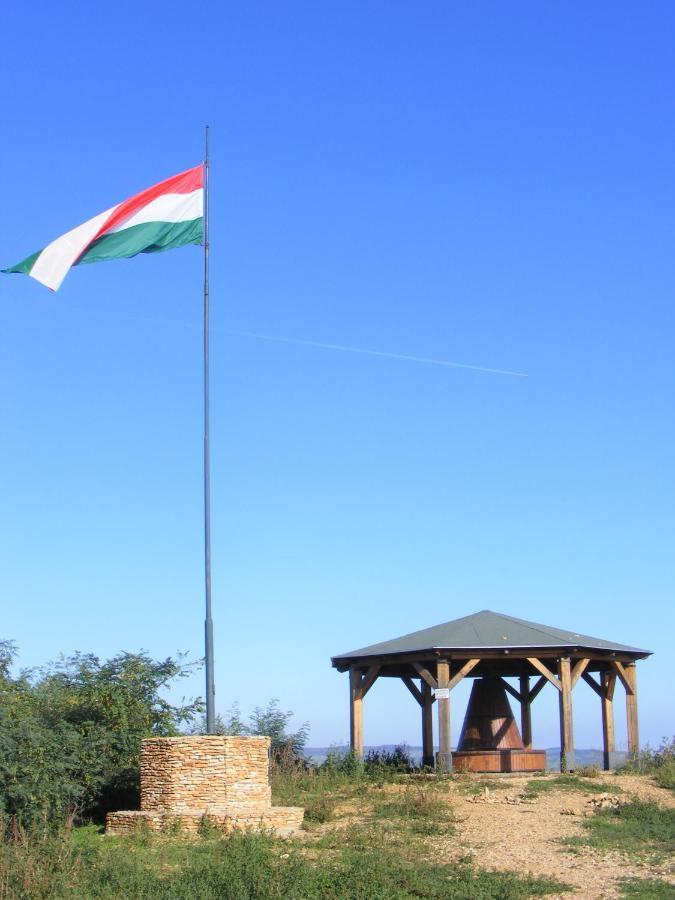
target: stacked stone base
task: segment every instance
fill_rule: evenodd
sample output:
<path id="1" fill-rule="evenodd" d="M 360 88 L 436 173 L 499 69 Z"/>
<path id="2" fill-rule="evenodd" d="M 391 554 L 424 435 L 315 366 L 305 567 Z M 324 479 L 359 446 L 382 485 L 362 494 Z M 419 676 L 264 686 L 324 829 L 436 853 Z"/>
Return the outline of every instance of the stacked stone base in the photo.
<path id="1" fill-rule="evenodd" d="M 305 809 L 292 807 L 270 807 L 262 816 L 252 817 L 239 816 L 233 817 L 224 812 L 183 811 L 179 813 L 170 812 L 128 811 L 109 813 L 106 818 L 106 833 L 115 836 L 133 835 L 145 830 L 167 834 L 177 834 L 194 835 L 201 833 L 206 829 L 214 828 L 224 833 L 230 833 L 234 830 L 274 832 L 277 836 L 286 837 L 294 835 L 301 827 Z"/>
<path id="2" fill-rule="evenodd" d="M 227 833 L 235 829 L 272 831 L 285 837 L 299 831 L 305 810 L 293 807 L 272 807 L 269 780 L 269 737 L 209 736 L 145 739 L 141 746 L 141 810 L 109 813 L 106 818 L 106 832 L 113 835 L 126 835 L 145 828 L 155 832 L 195 834 L 203 828 L 215 828 Z"/>

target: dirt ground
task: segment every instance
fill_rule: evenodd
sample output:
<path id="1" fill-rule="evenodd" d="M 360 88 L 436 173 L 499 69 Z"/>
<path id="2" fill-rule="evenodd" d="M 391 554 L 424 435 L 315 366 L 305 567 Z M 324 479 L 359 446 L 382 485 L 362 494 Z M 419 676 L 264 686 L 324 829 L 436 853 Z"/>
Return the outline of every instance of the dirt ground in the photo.
<path id="1" fill-rule="evenodd" d="M 584 816 L 593 811 L 587 804 L 598 794 L 579 791 L 544 791 L 532 803 L 516 802 L 530 778 L 513 776 L 488 776 L 492 779 L 505 779 L 507 788 L 481 795 L 474 801 L 462 794 L 454 785 L 448 797 L 456 815 L 457 835 L 435 842 L 436 848 L 448 861 L 470 855 L 481 868 L 507 870 L 555 878 L 573 887 L 584 900 L 610 900 L 617 897 L 616 882 L 622 878 L 659 878 L 675 884 L 675 862 L 637 862 L 618 852 L 599 851 L 589 847 L 567 850 L 560 842 L 561 838 L 582 835 Z M 666 806 L 675 806 L 673 795 L 642 777 L 628 776 L 616 777 L 606 772 L 597 777 L 607 784 L 606 793 L 611 796 L 613 787 L 618 786 L 623 790 L 622 796 L 654 801 Z M 558 896 L 570 897 L 569 893 Z"/>

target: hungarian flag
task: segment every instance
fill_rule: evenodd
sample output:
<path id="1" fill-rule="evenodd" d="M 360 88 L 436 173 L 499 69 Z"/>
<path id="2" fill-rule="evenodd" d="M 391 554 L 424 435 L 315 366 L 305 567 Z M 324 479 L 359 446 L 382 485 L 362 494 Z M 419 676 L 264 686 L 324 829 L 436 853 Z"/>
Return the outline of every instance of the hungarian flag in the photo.
<path id="1" fill-rule="evenodd" d="M 58 289 L 72 265 L 132 257 L 140 253 L 158 252 L 189 244 L 201 244 L 203 237 L 203 166 L 199 165 L 159 183 L 124 201 L 71 230 L 20 263 L 2 271 L 8 273 L 25 273 L 54 291 Z"/>

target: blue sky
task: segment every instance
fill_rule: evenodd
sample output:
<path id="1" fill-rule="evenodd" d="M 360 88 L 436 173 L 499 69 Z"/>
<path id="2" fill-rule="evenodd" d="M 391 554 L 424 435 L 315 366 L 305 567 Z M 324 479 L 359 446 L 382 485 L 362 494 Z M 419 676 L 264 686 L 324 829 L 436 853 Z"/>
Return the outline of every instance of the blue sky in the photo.
<path id="1" fill-rule="evenodd" d="M 0 90 L 3 102 L 1 264 L 13 264 L 76 224 L 202 158 L 203 123 L 212 127 L 212 328 L 213 570 L 217 702 L 222 712 L 236 699 L 245 711 L 274 697 L 312 725 L 311 744 L 341 741 L 348 735 L 347 679 L 330 668 L 331 655 L 487 608 L 652 649 L 656 655 L 638 667 L 642 740 L 654 742 L 673 729 L 673 698 L 669 689 L 674 577 L 673 242 L 675 215 L 672 45 L 675 19 L 672 4 L 410 3 L 392 2 L 197 4 L 122 3 L 93 15 L 90 7 L 66 2 L 33 14 L 14 3 L 4 14 L 0 43 Z M 201 252 L 192 246 L 171 253 L 74 269 L 56 295 L 22 275 L 0 279 L 0 585 L 3 636 L 16 640 L 26 667 L 78 649 L 105 655 L 143 647 L 160 657 L 182 649 L 201 656 L 203 631 L 201 451 Z M 365 742 L 419 741 L 419 711 L 402 684 L 378 682 L 365 702 Z M 235 330 L 524 372 L 521 378 L 235 335 Z M 574 695 L 577 746 L 600 745 L 598 698 L 581 683 Z M 535 743 L 557 743 L 557 706 L 552 687 L 541 694 L 534 712 Z M 466 685 L 453 693 L 455 737 L 464 711 Z M 618 744 L 625 747 L 621 691 L 617 691 Z M 201 674 L 182 688 L 202 694 Z"/>

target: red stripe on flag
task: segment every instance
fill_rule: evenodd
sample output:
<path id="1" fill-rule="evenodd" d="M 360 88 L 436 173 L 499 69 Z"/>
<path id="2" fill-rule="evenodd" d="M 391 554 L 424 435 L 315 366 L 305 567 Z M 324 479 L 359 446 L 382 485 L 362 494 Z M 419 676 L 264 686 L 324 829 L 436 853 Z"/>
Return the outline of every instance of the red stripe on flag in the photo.
<path id="1" fill-rule="evenodd" d="M 203 165 L 200 165 L 165 180 L 124 201 L 118 206 L 92 239 L 88 246 L 111 229 L 119 225 L 140 209 L 161 195 L 170 193 L 187 194 L 203 187 Z"/>

